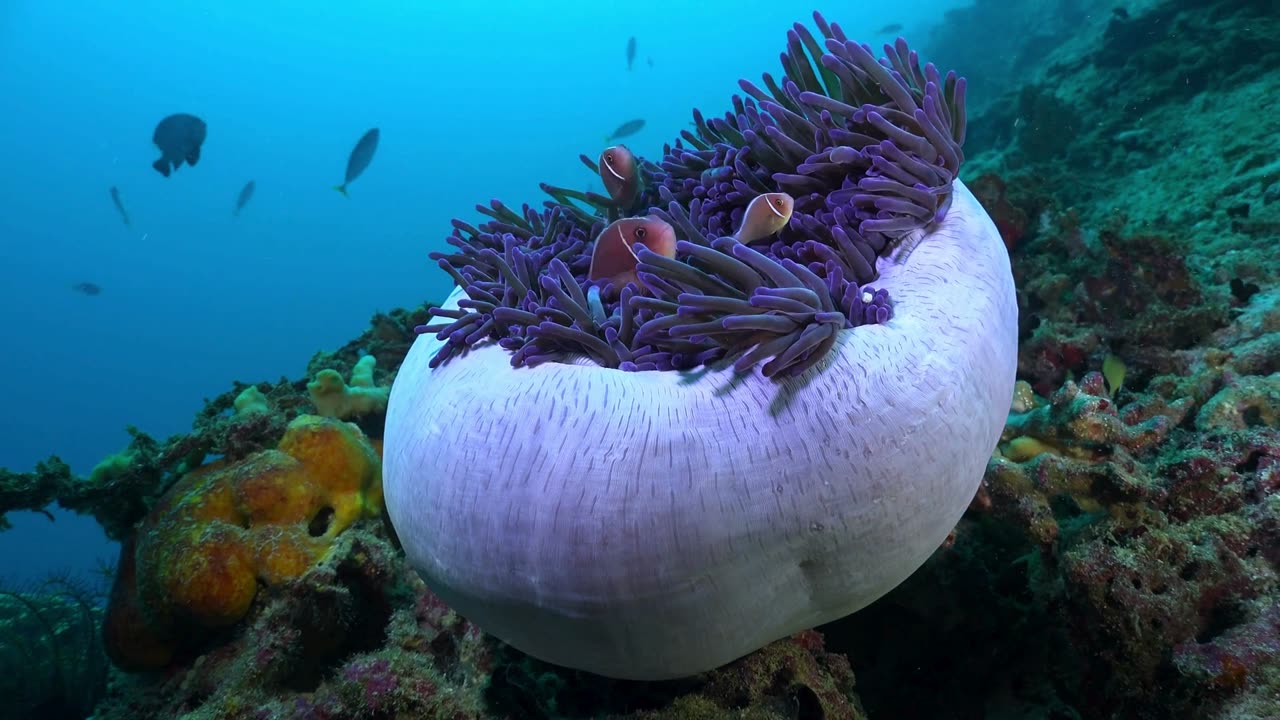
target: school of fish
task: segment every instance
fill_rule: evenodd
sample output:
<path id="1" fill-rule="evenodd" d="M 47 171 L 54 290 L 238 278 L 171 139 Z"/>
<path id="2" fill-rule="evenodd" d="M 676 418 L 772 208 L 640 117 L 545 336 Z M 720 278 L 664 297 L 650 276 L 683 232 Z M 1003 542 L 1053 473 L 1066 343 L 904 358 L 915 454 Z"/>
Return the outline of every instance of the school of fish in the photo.
<path id="1" fill-rule="evenodd" d="M 200 161 L 203 147 L 208 135 L 208 125 L 201 117 L 187 113 L 176 113 L 164 117 L 155 127 L 151 140 L 161 154 L 151 166 L 167 179 L 184 165 L 194 168 Z M 635 135 L 646 127 L 644 118 L 633 118 L 622 123 L 605 137 L 605 143 L 611 145 L 600 155 L 599 170 L 601 179 L 615 204 L 624 208 L 632 205 L 641 192 L 639 170 L 635 157 L 625 146 L 615 144 L 618 140 Z M 653 224 L 650 219 L 630 218 L 610 226 L 606 231 L 610 241 L 599 243 L 607 250 L 601 254 L 599 273 L 626 278 L 628 263 L 634 268 L 634 256 L 630 247 L 637 241 L 657 252 L 674 253 L 674 234 Z M 380 128 L 367 129 L 349 152 L 343 182 L 332 187 L 348 198 L 348 187 L 368 169 L 376 153 L 380 139 Z M 256 182 L 251 179 L 244 184 L 236 198 L 232 215 L 238 217 L 248 204 L 256 191 Z M 124 225 L 131 228 L 132 222 L 117 186 L 108 189 L 111 200 Z M 628 72 L 633 69 L 638 43 L 634 35 L 626 41 L 625 56 Z M 74 290 L 86 295 L 99 295 L 102 289 L 89 281 L 73 285 Z M 653 57 L 647 57 L 647 66 L 654 67 Z M 597 273 L 593 259 L 593 276 Z M 613 273 L 609 268 L 622 268 Z"/>

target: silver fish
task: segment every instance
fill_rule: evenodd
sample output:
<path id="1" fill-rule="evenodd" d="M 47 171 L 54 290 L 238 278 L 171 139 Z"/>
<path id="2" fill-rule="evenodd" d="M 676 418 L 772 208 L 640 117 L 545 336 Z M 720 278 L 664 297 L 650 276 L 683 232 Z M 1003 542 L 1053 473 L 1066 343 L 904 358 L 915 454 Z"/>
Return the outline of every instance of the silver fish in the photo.
<path id="1" fill-rule="evenodd" d="M 151 166 L 165 177 L 169 177 L 172 171 L 182 166 L 184 162 L 193 167 L 197 164 L 201 155 L 201 147 L 207 136 L 207 126 L 204 121 L 194 115 L 179 113 L 164 118 L 157 126 L 153 134 L 153 141 L 163 155 Z"/>
<path id="2" fill-rule="evenodd" d="M 362 174 L 369 165 L 376 151 L 379 142 L 380 132 L 378 128 L 372 128 L 365 133 L 352 150 L 349 157 L 343 184 L 333 187 L 347 197 L 347 186 Z"/>
<path id="3" fill-rule="evenodd" d="M 233 215 L 238 216 L 240 212 L 246 205 L 253 195 L 255 190 L 255 182 L 250 179 L 242 189 L 238 197 L 236 206 Z"/>

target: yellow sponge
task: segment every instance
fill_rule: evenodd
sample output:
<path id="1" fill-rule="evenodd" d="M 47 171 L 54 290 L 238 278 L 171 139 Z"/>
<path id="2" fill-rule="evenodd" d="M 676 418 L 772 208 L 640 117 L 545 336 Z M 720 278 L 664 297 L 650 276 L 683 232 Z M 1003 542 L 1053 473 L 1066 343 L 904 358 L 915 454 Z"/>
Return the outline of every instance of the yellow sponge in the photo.
<path id="1" fill-rule="evenodd" d="M 372 356 L 365 355 L 353 366 L 349 384 L 345 382 L 337 371 L 330 369 L 321 370 L 307 386 L 318 415 L 343 419 L 356 415 L 385 411 L 389 395 L 390 387 L 379 387 L 374 385 L 374 368 L 377 360 Z"/>

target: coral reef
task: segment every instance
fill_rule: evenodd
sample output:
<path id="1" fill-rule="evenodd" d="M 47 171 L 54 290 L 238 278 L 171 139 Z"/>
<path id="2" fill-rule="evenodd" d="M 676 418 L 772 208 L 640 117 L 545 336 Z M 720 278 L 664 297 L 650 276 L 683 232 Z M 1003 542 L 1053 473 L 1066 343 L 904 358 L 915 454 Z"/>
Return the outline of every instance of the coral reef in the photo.
<path id="1" fill-rule="evenodd" d="M 1241 0 L 1144 0 L 1119 6 L 1099 0 L 1015 4 L 979 0 L 949 13 L 927 55 L 983 80 L 970 91 L 966 179 L 1002 231 L 1017 277 L 1022 318 L 1018 387 L 1003 438 L 964 520 L 923 568 L 883 599 L 845 620 L 783 640 L 714 672 L 672 684 L 612 681 L 539 663 L 487 637 L 441 602 L 407 569 L 385 522 L 361 519 L 300 575 L 258 590 L 240 622 L 204 636 L 160 673 L 111 673 L 108 698 L 93 711 L 94 718 L 717 718 L 1014 718 L 1162 720 L 1261 720 L 1280 717 L 1280 387 L 1280 165 L 1275 156 L 1273 98 L 1280 94 L 1275 19 L 1266 4 Z M 135 430 L 129 448 L 82 479 L 54 457 L 30 473 L 0 472 L 0 513 L 59 504 L 97 516 L 113 537 L 126 538 L 169 488 L 214 454 L 230 465 L 278 444 L 290 422 L 315 409 L 304 379 L 234 387 L 205 405 L 191 433 L 160 443 Z M 48 638 L 78 657 L 81 609 L 47 600 L 66 621 L 46 624 L 2 598 L 3 619 L 33 629 L 2 660 L 37 668 L 2 687 L 16 717 L 28 717 L 57 684 Z M 429 310 L 380 313 L 366 332 L 335 353 L 316 355 L 304 376 L 329 369 L 346 378 L 364 355 L 376 357 L 374 387 L 388 386 Z M 645 186 L 625 210 L 660 202 L 660 165 L 638 163 Z M 606 198 L 552 189 L 556 198 L 578 200 L 613 222 L 621 211 Z M 1110 389 L 1097 372 L 1108 354 L 1121 357 L 1129 369 L 1122 388 Z M 381 437 L 382 417 L 352 417 L 371 439 Z M 139 570 L 122 561 L 121 578 Z"/>
<path id="2" fill-rule="evenodd" d="M 145 720 L 174 717 L 235 719 L 448 718 L 622 717 L 677 720 L 687 718 L 821 718 L 861 720 L 864 716 L 853 693 L 853 677 L 845 658 L 825 652 L 820 635 L 803 633 L 717 671 L 691 681 L 659 684 L 612 681 L 535 662 L 487 637 L 432 595 L 376 527 L 343 533 L 328 556 L 299 578 L 266 590 L 238 630 L 204 654 L 171 668 L 163 677 L 115 675 L 108 698 L 95 712 L 97 720 Z"/>
<path id="3" fill-rule="evenodd" d="M 1280 587 L 1280 471 L 1280 429 L 1275 425 L 1238 426 L 1234 420 L 1194 427 L 1198 403 L 1187 395 L 1172 401 L 1153 393 L 1134 394 L 1119 402 L 1108 395 L 1097 372 L 1011 413 L 1003 443 L 989 465 L 984 484 L 953 544 L 881 603 L 825 631 L 833 648 L 851 653 L 871 716 L 988 717 L 1036 706 L 1053 710 L 1052 717 L 1197 718 L 1271 717 L 1277 711 L 1276 610 Z M 916 628 L 905 638 L 895 633 L 888 657 L 879 652 L 891 641 L 882 628 Z M 1267 401 L 1269 386 L 1249 399 Z M 945 608 L 939 604 L 939 588 L 947 588 Z M 981 637 L 981 653 L 968 652 Z M 1259 714 L 1237 714 L 1236 706 Z"/>

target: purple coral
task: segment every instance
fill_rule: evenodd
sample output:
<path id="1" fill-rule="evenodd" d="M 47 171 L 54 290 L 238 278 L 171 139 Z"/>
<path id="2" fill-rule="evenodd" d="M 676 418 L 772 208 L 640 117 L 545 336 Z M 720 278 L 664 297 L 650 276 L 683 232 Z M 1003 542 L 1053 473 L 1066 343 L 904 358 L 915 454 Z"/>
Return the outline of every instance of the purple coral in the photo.
<path id="1" fill-rule="evenodd" d="M 515 212 L 496 201 L 477 209 L 493 218 L 477 228 L 457 220 L 448 241 L 458 251 L 431 255 L 466 294 L 457 307 L 430 311 L 442 321 L 417 327 L 445 342 L 433 360 L 433 367 L 482 341 L 495 341 L 511 353 L 512 366 L 532 366 L 581 353 L 602 366 L 630 371 L 687 369 L 724 360 L 742 372 L 762 362 L 767 377 L 801 374 L 827 355 L 840 329 L 887 322 L 892 316 L 889 293 L 866 286 L 877 278 L 876 261 L 899 237 L 944 218 L 950 202 L 952 182 L 963 159 L 965 80 L 921 64 L 903 40 L 884 48 L 886 59 L 874 60 L 870 47 L 849 42 L 840 28 L 814 13 L 827 53 L 803 24 L 790 30 L 780 83 L 764 74 L 765 91 L 745 80 L 739 83 L 748 97 L 733 96 L 734 111 L 708 121 L 695 110 L 695 130 L 665 149 L 661 164 L 639 163 L 647 188 L 640 201 L 684 236 L 673 259 L 637 248 L 639 281 L 620 287 L 588 281 L 590 250 L 612 212 L 590 195 L 548 187 L 547 209 Z M 789 223 L 772 240 L 752 247 L 729 238 L 753 197 L 778 190 L 793 194 L 796 206 Z M 588 203 L 593 213 L 572 204 L 575 199 Z"/>

